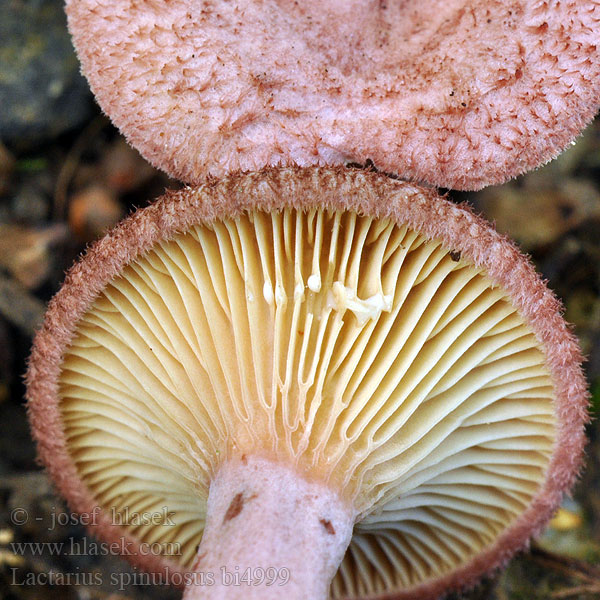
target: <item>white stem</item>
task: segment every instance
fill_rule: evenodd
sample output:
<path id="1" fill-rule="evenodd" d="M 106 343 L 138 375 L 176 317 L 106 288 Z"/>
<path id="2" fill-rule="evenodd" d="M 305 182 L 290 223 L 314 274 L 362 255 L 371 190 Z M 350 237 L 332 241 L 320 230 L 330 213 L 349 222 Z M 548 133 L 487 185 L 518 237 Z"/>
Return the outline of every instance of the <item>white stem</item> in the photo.
<path id="1" fill-rule="evenodd" d="M 194 568 L 195 575 L 185 591 L 184 600 L 252 599 L 324 600 L 328 597 L 330 583 L 340 564 L 351 538 L 355 512 L 333 491 L 321 483 L 308 481 L 288 466 L 258 457 L 244 457 L 224 464 L 211 484 L 208 501 L 206 526 Z"/>

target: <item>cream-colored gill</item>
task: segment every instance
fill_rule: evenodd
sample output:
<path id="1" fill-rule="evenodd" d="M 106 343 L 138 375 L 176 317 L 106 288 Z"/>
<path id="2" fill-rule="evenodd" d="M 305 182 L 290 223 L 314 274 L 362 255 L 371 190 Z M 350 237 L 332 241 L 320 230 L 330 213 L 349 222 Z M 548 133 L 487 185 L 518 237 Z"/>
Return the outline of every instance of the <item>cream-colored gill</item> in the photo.
<path id="1" fill-rule="evenodd" d="M 441 244 L 400 225 L 347 212 L 286 210 L 272 213 L 251 212 L 235 220 L 199 225 L 159 245 L 130 265 L 106 288 L 80 322 L 75 339 L 65 356 L 61 381 L 62 408 L 69 448 L 80 474 L 101 504 L 118 512 L 173 513 L 168 523 L 129 525 L 141 541 L 178 542 L 173 558 L 189 566 L 201 539 L 209 482 L 218 465 L 232 454 L 263 452 L 306 470 L 353 500 L 361 520 L 333 587 L 334 597 L 415 585 L 461 565 L 500 534 L 528 504 L 542 481 L 555 437 L 552 384 L 538 342 L 503 290 L 492 284 L 486 273 Z"/>

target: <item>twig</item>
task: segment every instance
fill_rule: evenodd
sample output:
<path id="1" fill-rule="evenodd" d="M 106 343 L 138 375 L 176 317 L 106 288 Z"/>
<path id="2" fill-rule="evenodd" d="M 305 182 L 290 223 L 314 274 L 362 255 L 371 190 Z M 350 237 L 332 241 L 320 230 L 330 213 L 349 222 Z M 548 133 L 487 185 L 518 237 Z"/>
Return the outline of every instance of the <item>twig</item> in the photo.
<path id="1" fill-rule="evenodd" d="M 83 130 L 70 149 L 61 168 L 56 180 L 54 195 L 53 215 L 55 219 L 64 221 L 67 203 L 67 194 L 70 183 L 78 167 L 81 156 L 88 144 L 90 139 L 94 138 L 108 123 L 105 117 L 99 116 L 91 121 Z"/>
<path id="2" fill-rule="evenodd" d="M 531 548 L 531 556 L 533 560 L 550 568 L 564 573 L 570 576 L 588 581 L 595 584 L 600 585 L 600 569 L 582 560 L 550 552 L 534 544 Z"/>
<path id="3" fill-rule="evenodd" d="M 12 278 L 8 277 L 0 272 L 0 313 L 10 322 L 20 328 L 27 333 L 31 335 L 36 331 L 42 320 L 45 309 L 45 304 L 36 298 L 23 286 Z"/>
<path id="4" fill-rule="evenodd" d="M 600 584 L 594 585 L 584 585 L 561 590 L 556 591 L 551 594 L 551 598 L 556 599 L 563 599 L 578 595 L 589 595 L 594 594 L 594 598 L 595 597 L 600 594 Z"/>

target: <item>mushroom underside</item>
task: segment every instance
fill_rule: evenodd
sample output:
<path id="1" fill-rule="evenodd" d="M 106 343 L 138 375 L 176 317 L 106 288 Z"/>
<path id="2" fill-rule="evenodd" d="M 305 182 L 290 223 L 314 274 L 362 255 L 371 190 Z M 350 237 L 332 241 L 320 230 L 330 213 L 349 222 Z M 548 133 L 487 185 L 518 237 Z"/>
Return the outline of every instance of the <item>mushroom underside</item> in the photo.
<path id="1" fill-rule="evenodd" d="M 557 437 L 554 386 L 542 345 L 505 290 L 489 278 L 485 269 L 444 244 L 390 218 L 379 219 L 349 210 L 287 208 L 275 211 L 249 210 L 234 218 L 197 223 L 139 256 L 107 285 L 79 321 L 63 361 L 58 385 L 67 448 L 81 480 L 104 510 L 123 517 L 120 525 L 138 540 L 159 546 L 166 557 L 190 569 L 203 533 L 210 482 L 223 464 L 241 456 L 264 455 L 326 485 L 355 507 L 357 521 L 351 543 L 331 586 L 332 598 L 346 598 L 409 591 L 465 567 L 481 552 L 495 543 L 529 506 L 544 482 Z M 124 515 L 163 514 L 166 506 L 169 516 L 159 523 L 128 522 Z"/>

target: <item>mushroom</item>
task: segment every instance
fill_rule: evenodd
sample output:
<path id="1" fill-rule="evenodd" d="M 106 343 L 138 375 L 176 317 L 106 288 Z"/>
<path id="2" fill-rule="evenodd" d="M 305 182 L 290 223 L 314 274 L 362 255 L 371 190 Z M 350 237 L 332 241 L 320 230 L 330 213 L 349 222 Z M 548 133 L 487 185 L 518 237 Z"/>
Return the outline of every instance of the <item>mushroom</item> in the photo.
<path id="1" fill-rule="evenodd" d="M 36 337 L 27 377 L 30 420 L 43 462 L 75 512 L 95 515 L 90 530 L 105 541 L 126 544 L 130 561 L 187 588 L 184 598 L 327 598 L 435 598 L 444 592 L 473 584 L 485 573 L 505 564 L 549 519 L 580 468 L 587 398 L 578 345 L 560 315 L 560 304 L 516 247 L 479 217 L 428 190 L 375 173 L 343 168 L 283 168 L 230 177 L 173 193 L 131 216 L 94 246 L 69 273 Z"/>
<path id="2" fill-rule="evenodd" d="M 129 0 L 66 0 L 69 25 L 84 71 L 100 105 L 132 143 L 151 163 L 187 183 L 198 184 L 208 175 L 221 176 L 237 170 L 256 170 L 269 165 L 329 165 L 372 161 L 378 169 L 412 180 L 455 189 L 477 189 L 507 180 L 556 157 L 593 117 L 600 106 L 600 3 L 588 0 L 489 0 L 471 3 L 464 0 L 399 0 L 207 1 L 183 0 L 136 2 Z"/>

